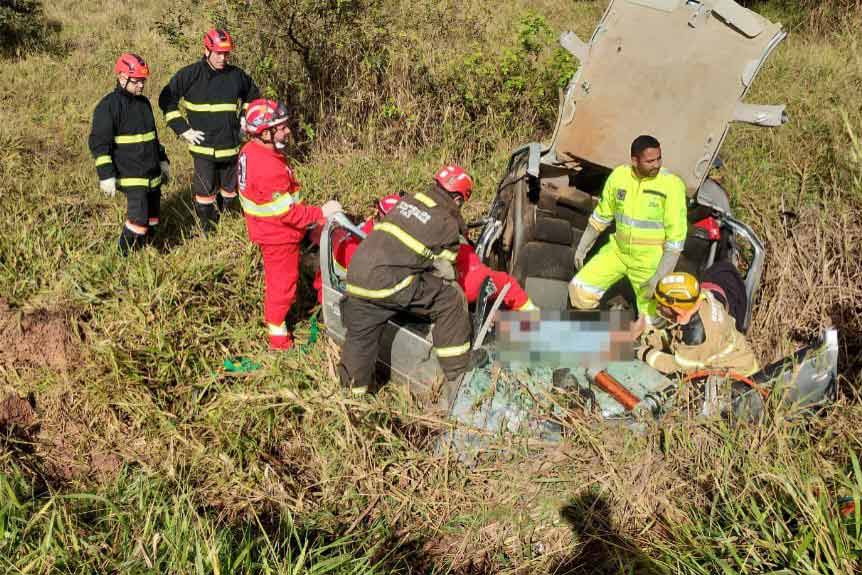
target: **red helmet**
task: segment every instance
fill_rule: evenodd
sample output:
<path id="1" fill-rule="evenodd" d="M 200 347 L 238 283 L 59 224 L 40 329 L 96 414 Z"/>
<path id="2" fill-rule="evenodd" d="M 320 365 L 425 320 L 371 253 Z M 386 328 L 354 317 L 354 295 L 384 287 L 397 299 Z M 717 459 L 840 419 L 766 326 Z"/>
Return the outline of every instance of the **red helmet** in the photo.
<path id="1" fill-rule="evenodd" d="M 233 48 L 232 38 L 226 30 L 213 28 L 205 34 L 203 39 L 205 48 L 209 51 L 214 52 L 230 52 Z"/>
<path id="2" fill-rule="evenodd" d="M 402 197 L 397 194 L 389 194 L 379 199 L 377 203 L 377 211 L 380 218 L 386 216 L 395 206 L 399 202 Z"/>
<path id="3" fill-rule="evenodd" d="M 462 196 L 465 201 L 469 200 L 472 192 L 473 182 L 471 178 L 461 166 L 449 164 L 439 169 L 434 176 L 434 180 L 445 190 L 451 193 L 456 193 Z"/>
<path id="4" fill-rule="evenodd" d="M 147 78 L 149 75 L 149 70 L 147 65 L 141 57 L 133 53 L 123 53 L 117 60 L 113 71 L 117 74 L 123 73 L 130 78 Z"/>
<path id="5" fill-rule="evenodd" d="M 263 99 L 261 98 L 250 102 L 245 116 L 246 122 L 246 131 L 251 134 L 255 135 L 259 135 L 266 130 L 288 121 L 288 113 L 286 107 L 281 103 L 274 100 Z"/>

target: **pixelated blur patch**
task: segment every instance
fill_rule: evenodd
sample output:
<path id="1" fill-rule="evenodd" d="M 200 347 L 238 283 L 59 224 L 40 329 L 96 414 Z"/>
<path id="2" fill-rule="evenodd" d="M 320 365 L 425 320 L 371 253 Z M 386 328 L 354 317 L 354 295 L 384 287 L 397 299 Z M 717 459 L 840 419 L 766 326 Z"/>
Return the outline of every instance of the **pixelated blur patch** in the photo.
<path id="1" fill-rule="evenodd" d="M 630 361 L 634 359 L 634 336 L 632 330 L 635 317 L 631 310 L 585 312 L 550 310 L 538 312 L 500 312 L 496 324 L 496 359 L 506 366 L 512 368 L 531 366 L 566 367 L 602 367 L 611 362 Z"/>

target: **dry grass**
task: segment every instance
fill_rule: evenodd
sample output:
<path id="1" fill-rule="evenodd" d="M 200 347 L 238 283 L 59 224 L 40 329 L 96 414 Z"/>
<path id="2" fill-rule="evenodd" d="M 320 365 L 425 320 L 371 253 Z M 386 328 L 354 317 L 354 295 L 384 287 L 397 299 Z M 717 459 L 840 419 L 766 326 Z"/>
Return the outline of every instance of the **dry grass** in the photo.
<path id="1" fill-rule="evenodd" d="M 85 145 L 92 105 L 110 88 L 109 64 L 120 49 L 135 48 L 152 63 L 151 98 L 176 67 L 198 55 L 164 44 L 152 28 L 116 14 L 114 4 L 65 0 L 51 4 L 48 16 L 63 22 L 69 58 L 36 55 L 0 66 L 4 106 L 0 107 L 0 178 L 4 182 L 0 207 L 0 286 L 15 310 L 48 309 L 64 319 L 77 352 L 67 371 L 0 363 L 4 392 L 33 396 L 39 425 L 23 434 L 0 422 L 0 565 L 8 572 L 303 572 L 331 566 L 337 572 L 579 573 L 742 572 L 846 573 L 859 567 L 860 528 L 837 517 L 836 496 L 861 494 L 859 408 L 853 392 L 859 382 L 859 223 L 862 206 L 860 150 L 850 134 L 862 135 L 862 114 L 856 96 L 862 73 L 854 19 L 827 36 L 810 31 L 791 37 L 763 72 L 750 101 L 787 101 L 793 122 L 778 131 L 735 129 L 723 150 L 736 208 L 766 242 L 769 255 L 752 338 L 764 360 L 775 359 L 831 321 L 842 329 L 844 393 L 838 405 L 822 416 L 805 419 L 776 407 L 757 428 L 695 419 L 682 409 L 639 435 L 604 426 L 587 415 L 573 415 L 561 445 L 529 447 L 512 438 L 502 440 L 506 455 L 468 469 L 430 447 L 446 424 L 392 388 L 364 402 L 343 400 L 331 375 L 335 350 L 321 342 L 304 354 L 268 354 L 260 322 L 261 264 L 239 218 L 228 219 L 213 238 L 196 238 L 189 210 L 190 158 L 157 118 L 177 175 L 165 196 L 166 246 L 122 260 L 114 253 L 123 207 L 100 196 Z M 381 190 L 414 189 L 439 162 L 458 157 L 478 176 L 480 190 L 470 215 L 478 215 L 491 195 L 507 153 L 526 133 L 501 129 L 481 147 L 449 138 L 416 149 L 395 140 L 395 152 L 363 139 L 363 125 L 352 137 L 326 133 L 297 168 L 311 202 L 336 195 L 355 212 L 365 212 Z M 572 17 L 578 32 L 587 36 L 603 3 L 544 1 L 528 5 L 559 29 Z M 512 18 L 529 3 L 491 4 L 469 4 L 491 36 L 509 34 Z M 259 371 L 238 377 L 221 369 L 223 358 L 242 355 L 262 363 Z M 165 3 L 128 1 L 123 8 L 143 22 L 162 18 Z M 201 27 L 221 3 L 202 3 L 189 27 Z M 397 78 L 399 107 L 415 107 L 406 78 Z M 308 323 L 299 324 L 300 338 L 308 337 Z"/>

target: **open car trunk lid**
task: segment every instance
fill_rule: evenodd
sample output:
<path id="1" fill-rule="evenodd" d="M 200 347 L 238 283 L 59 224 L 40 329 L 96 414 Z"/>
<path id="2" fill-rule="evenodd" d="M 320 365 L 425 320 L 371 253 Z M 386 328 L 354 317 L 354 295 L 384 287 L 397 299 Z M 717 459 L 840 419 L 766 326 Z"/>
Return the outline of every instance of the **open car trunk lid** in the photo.
<path id="1" fill-rule="evenodd" d="M 783 106 L 754 106 L 740 103 L 760 67 L 785 35 L 780 26 L 730 0 L 612 0 L 588 45 L 569 32 L 562 36 L 561 43 L 580 60 L 581 66 L 567 90 L 552 144 L 555 162 L 563 163 L 584 161 L 610 168 L 629 161 L 629 144 L 640 134 L 652 134 L 661 142 L 665 167 L 685 180 L 690 196 L 699 188 L 725 136 L 729 122 L 736 120 L 762 125 L 780 125 L 785 119 Z"/>

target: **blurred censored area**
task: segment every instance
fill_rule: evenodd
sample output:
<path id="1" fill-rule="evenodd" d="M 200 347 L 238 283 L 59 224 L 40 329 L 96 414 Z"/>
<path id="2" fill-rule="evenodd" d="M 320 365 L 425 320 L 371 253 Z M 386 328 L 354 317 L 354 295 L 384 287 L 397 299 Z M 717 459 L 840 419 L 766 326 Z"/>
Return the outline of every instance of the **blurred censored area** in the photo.
<path id="1" fill-rule="evenodd" d="M 497 319 L 496 340 L 497 360 L 508 367 L 573 367 L 601 368 L 614 361 L 630 361 L 634 359 L 634 312 L 630 310 L 598 311 L 571 311 L 549 310 L 538 312 L 501 311 Z"/>

